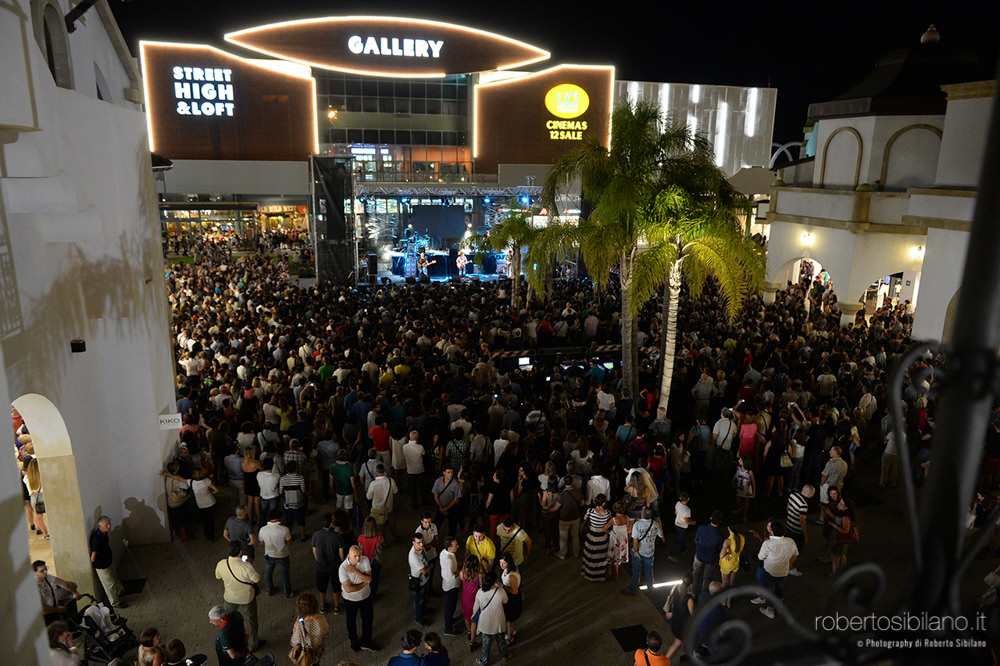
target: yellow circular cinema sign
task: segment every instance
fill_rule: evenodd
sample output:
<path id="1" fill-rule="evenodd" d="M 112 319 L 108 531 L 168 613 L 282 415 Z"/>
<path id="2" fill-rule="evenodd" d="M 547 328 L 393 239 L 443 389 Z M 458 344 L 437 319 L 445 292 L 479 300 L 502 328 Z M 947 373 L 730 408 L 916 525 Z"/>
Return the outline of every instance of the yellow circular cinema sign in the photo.
<path id="1" fill-rule="evenodd" d="M 546 93 L 544 103 L 549 112 L 558 118 L 569 119 L 575 118 L 586 112 L 590 103 L 589 96 L 585 90 L 574 84 L 565 83 L 555 86 Z"/>

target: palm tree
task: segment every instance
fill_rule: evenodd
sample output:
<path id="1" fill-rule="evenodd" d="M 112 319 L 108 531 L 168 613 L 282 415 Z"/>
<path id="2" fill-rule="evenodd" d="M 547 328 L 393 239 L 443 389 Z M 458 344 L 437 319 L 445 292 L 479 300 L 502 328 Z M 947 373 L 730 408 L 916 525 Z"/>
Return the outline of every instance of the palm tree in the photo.
<path id="1" fill-rule="evenodd" d="M 480 249 L 497 252 L 510 252 L 512 257 L 509 270 L 512 281 L 511 306 L 515 311 L 520 307 L 520 277 L 522 270 L 522 252 L 523 248 L 530 245 L 538 230 L 532 226 L 532 212 L 528 210 L 510 210 L 502 221 L 493 226 L 487 235 L 477 237 L 474 242 Z"/>
<path id="2" fill-rule="evenodd" d="M 638 357 L 636 319 L 639 308 L 670 276 L 668 269 L 676 268 L 676 290 L 685 273 L 699 289 L 709 272 L 717 275 L 731 307 L 738 309 L 746 292 L 755 286 L 753 277 L 763 273 L 760 254 L 752 255 L 737 232 L 737 216 L 747 202 L 731 188 L 713 162 L 711 144 L 684 125 L 665 120 L 657 106 L 644 102 L 624 102 L 613 111 L 610 151 L 592 137 L 560 158 L 549 172 L 543 196 L 544 203 L 553 209 L 557 191 L 579 177 L 584 198 L 593 204 L 590 216 L 580 222 L 576 235 L 585 260 L 597 287 L 605 286 L 616 268 L 620 287 L 624 384 L 638 395 Z M 676 293 L 670 287 L 671 305 L 676 328 Z"/>

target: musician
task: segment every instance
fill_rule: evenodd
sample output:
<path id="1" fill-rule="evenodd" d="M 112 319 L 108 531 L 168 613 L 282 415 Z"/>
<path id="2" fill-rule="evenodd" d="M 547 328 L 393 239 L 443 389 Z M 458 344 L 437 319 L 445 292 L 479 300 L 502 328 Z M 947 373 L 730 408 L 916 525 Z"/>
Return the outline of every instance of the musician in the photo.
<path id="1" fill-rule="evenodd" d="M 425 248 L 422 248 L 419 253 L 418 262 L 417 261 L 418 276 L 423 276 L 428 275 L 427 267 L 437 262 L 436 260 L 432 260 L 427 257 Z"/>
<path id="2" fill-rule="evenodd" d="M 468 261 L 465 254 L 460 250 L 456 258 L 456 265 L 458 272 L 459 277 L 465 277 L 466 273 L 466 268 Z"/>

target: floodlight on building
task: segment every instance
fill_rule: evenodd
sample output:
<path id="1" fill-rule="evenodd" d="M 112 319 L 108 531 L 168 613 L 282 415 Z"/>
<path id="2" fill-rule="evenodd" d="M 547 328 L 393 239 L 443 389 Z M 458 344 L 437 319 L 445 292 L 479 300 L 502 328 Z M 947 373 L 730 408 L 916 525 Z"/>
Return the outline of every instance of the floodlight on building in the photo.
<path id="1" fill-rule="evenodd" d="M 805 246 L 812 246 L 814 241 L 814 235 L 810 232 L 806 232 L 802 234 L 802 244 Z"/>
<path id="2" fill-rule="evenodd" d="M 925 250 L 924 246 L 916 246 L 911 249 L 911 257 L 914 259 L 923 259 L 925 254 Z"/>

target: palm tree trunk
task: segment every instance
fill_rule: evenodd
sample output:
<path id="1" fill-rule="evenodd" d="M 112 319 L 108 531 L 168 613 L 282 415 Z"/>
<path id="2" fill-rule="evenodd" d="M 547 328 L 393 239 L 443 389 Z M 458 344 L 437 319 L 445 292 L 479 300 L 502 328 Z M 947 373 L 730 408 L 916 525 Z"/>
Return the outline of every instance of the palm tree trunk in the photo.
<path id="1" fill-rule="evenodd" d="M 521 264 L 521 247 L 515 247 L 512 256 L 511 278 L 513 282 L 512 287 L 512 310 L 516 311 L 519 310 L 520 300 L 520 286 Z"/>
<path id="2" fill-rule="evenodd" d="M 664 346 L 660 393 L 658 406 L 667 409 L 669 401 L 675 358 L 675 349 L 677 329 L 677 318 L 680 294 L 682 258 L 671 265 L 666 288 L 665 320 L 663 326 Z"/>
<path id="3" fill-rule="evenodd" d="M 630 254 L 626 253 L 622 258 L 620 266 L 622 341 L 623 385 L 629 388 L 633 400 L 638 394 L 638 358 L 636 322 L 637 316 L 633 311 L 631 293 L 632 272 L 633 268 Z"/>

